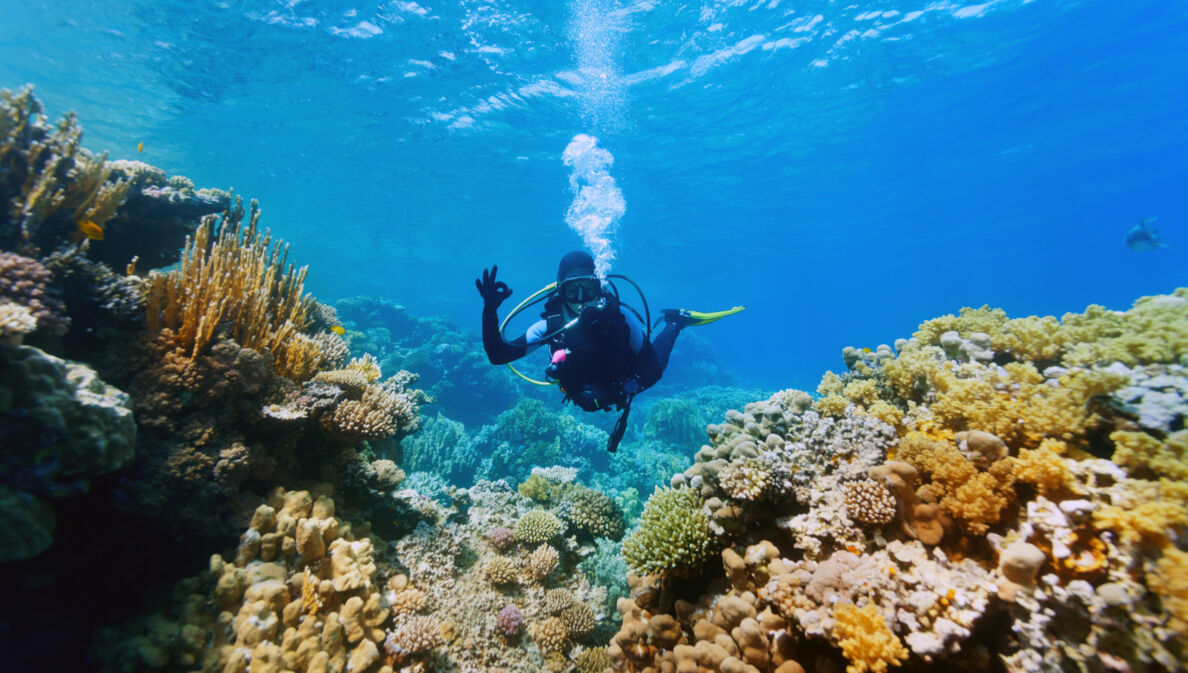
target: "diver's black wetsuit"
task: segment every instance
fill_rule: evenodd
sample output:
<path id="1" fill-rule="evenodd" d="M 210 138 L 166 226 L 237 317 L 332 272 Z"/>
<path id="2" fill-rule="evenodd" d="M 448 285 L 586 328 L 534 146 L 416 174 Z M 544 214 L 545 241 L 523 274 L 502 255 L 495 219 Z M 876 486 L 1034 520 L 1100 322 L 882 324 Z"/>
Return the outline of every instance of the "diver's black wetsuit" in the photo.
<path id="1" fill-rule="evenodd" d="M 596 339 L 582 339 L 585 326 L 581 322 L 567 330 L 568 334 L 559 335 L 547 341 L 540 339 L 548 328 L 548 318 L 542 317 L 523 334 L 510 341 L 505 341 L 500 334 L 496 307 L 489 304 L 484 306 L 482 317 L 482 331 L 484 348 L 490 362 L 497 365 L 515 361 L 545 343 L 549 343 L 551 350 L 568 347 L 574 353 L 569 357 L 597 357 L 595 353 L 612 354 L 617 347 L 627 360 L 625 373 L 628 378 L 622 381 L 596 381 L 602 384 L 608 383 L 622 385 L 633 377 L 638 386 L 637 392 L 647 389 L 660 380 L 680 330 L 678 325 L 670 323 L 650 342 L 642 336 L 644 331 L 637 317 L 629 311 L 620 307 L 619 312 L 627 329 L 625 333 L 609 336 L 622 341 L 618 344 L 587 343 Z M 592 369 L 614 369 L 613 362 L 590 363 Z M 638 351 L 633 348 L 633 341 L 638 342 Z M 551 308 L 546 303 L 546 314 Z"/>
<path id="2" fill-rule="evenodd" d="M 669 319 L 662 333 L 650 341 L 645 337 L 646 329 L 634 312 L 621 306 L 616 296 L 607 292 L 595 275 L 593 258 L 579 250 L 564 256 L 558 271 L 557 292 L 547 299 L 541 318 L 524 334 L 510 341 L 505 340 L 500 332 L 497 308 L 512 293 L 507 284 L 495 280 L 497 266 L 485 271 L 475 284 L 483 298 L 482 329 L 484 348 L 490 362 L 495 365 L 513 362 L 543 344 L 548 344 L 553 357 L 546 374 L 558 383 L 567 400 L 588 411 L 618 409 L 622 412 L 608 441 L 607 450 L 614 452 L 623 435 L 633 396 L 652 386 L 661 378 L 682 325 Z M 589 283 L 591 296 L 561 297 L 575 287 L 566 282 Z"/>

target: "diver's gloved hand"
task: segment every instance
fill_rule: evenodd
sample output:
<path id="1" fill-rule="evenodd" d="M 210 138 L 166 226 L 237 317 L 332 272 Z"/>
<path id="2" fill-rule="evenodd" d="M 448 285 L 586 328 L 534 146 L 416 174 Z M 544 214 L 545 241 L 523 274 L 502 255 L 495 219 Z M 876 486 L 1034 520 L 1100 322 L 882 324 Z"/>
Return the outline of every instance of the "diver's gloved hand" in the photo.
<path id="1" fill-rule="evenodd" d="M 503 282 L 496 282 L 497 265 L 493 265 L 490 270 L 484 269 L 482 279 L 476 279 L 476 287 L 484 301 L 484 308 L 496 309 L 512 294 L 512 290 Z"/>

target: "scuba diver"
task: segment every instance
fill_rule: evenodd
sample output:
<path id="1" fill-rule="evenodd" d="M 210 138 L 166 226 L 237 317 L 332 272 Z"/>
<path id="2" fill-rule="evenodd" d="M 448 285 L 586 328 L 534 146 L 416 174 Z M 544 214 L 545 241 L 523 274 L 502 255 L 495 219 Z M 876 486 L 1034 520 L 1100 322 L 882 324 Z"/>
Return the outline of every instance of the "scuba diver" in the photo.
<path id="1" fill-rule="evenodd" d="M 555 281 L 526 299 L 500 323 L 496 312 L 513 291 L 496 277 L 497 266 L 493 266 L 474 282 L 483 299 L 482 330 L 484 348 L 491 364 L 505 364 L 524 379 L 539 385 L 558 385 L 566 400 L 587 411 L 619 409 L 621 413 L 606 447 L 613 453 L 623 436 L 633 397 L 660 380 L 679 332 L 685 327 L 710 323 L 743 310 L 743 305 L 711 314 L 678 309 L 664 309 L 656 323 L 665 322 L 665 327 L 653 340 L 647 301 L 634 282 L 622 275 L 597 276 L 593 257 L 581 250 L 566 254 L 560 261 Z M 546 343 L 552 352 L 544 381 L 531 380 L 509 364 Z M 545 301 L 541 316 L 525 333 L 508 342 L 503 333 L 512 317 L 538 301 Z M 633 286 L 643 302 L 644 316 L 622 301 L 612 279 L 623 279 Z"/>
<path id="2" fill-rule="evenodd" d="M 1149 217 L 1143 219 L 1127 232 L 1126 243 L 1129 249 L 1133 251 L 1149 251 L 1169 247 L 1161 238 L 1157 230 L 1151 226 L 1159 217 Z"/>

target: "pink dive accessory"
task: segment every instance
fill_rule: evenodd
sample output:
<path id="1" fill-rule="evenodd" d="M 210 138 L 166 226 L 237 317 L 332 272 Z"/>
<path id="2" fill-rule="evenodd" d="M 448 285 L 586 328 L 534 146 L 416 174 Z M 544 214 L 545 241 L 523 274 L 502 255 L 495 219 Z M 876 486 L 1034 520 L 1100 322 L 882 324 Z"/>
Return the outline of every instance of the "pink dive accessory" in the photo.
<path id="1" fill-rule="evenodd" d="M 568 349 L 559 349 L 552 354 L 551 360 L 552 364 L 559 364 L 565 361 L 568 353 Z"/>

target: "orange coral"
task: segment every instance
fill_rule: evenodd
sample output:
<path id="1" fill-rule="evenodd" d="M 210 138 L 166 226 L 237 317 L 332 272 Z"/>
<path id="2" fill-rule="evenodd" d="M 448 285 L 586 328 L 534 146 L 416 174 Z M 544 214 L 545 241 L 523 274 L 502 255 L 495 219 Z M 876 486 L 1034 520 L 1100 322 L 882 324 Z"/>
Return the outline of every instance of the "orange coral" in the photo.
<path id="1" fill-rule="evenodd" d="M 213 339 L 216 328 L 223 324 L 231 325 L 231 337 L 242 346 L 260 351 L 270 350 L 283 367 L 289 360 L 285 351 L 293 335 L 308 326 L 312 298 L 303 292 L 306 269 L 295 270 L 291 264 L 286 271 L 287 246 L 273 245 L 270 233 L 260 234 L 257 229 L 259 210 L 253 201 L 247 227 L 239 226 L 244 214 L 241 202 L 236 209 L 224 213 L 217 238 L 211 242 L 216 217 L 204 217 L 192 240 L 188 238 L 179 269 L 150 275 L 146 283 L 147 305 L 147 327 L 152 333 L 167 328 L 174 329 L 180 344 L 191 358 L 200 354 Z"/>
<path id="2" fill-rule="evenodd" d="M 861 609 L 850 603 L 841 603 L 834 608 L 833 615 L 836 622 L 832 634 L 850 664 L 847 668 L 847 673 L 863 673 L 867 671 L 883 673 L 891 666 L 898 666 L 909 657 L 909 651 L 887 625 L 883 616 L 874 604 L 869 604 Z"/>
<path id="3" fill-rule="evenodd" d="M 913 431 L 908 433 L 900 442 L 896 452 L 897 459 L 911 465 L 925 478 L 931 480 L 930 487 L 940 499 L 941 508 L 952 517 L 961 521 L 972 534 L 983 535 L 989 526 L 998 522 L 1002 512 L 1014 499 L 1015 461 L 1011 458 L 1004 458 L 991 464 L 985 471 L 981 471 L 959 450 L 950 442 L 935 440 L 920 432 Z"/>

